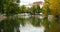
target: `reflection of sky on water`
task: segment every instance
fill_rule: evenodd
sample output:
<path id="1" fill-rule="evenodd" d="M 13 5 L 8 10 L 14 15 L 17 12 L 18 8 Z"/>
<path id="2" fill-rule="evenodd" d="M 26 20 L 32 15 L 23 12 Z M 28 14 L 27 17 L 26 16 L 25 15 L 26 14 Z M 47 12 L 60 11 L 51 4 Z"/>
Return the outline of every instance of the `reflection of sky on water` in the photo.
<path id="1" fill-rule="evenodd" d="M 23 26 L 20 26 L 20 31 L 23 32 L 44 32 L 44 27 L 43 26 L 39 27 L 35 27 L 30 24 L 26 24 L 23 28 Z"/>

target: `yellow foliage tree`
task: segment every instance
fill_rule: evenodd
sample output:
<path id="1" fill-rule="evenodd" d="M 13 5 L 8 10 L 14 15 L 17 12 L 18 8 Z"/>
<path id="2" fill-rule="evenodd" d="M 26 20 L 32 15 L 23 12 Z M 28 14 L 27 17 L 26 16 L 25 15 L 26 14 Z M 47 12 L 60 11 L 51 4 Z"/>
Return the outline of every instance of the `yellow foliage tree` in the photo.
<path id="1" fill-rule="evenodd" d="M 51 14 L 55 15 L 56 14 L 60 14 L 60 0 L 45 0 L 44 6 L 45 12 L 47 10 L 47 6 L 49 3 L 49 7 L 51 10 Z"/>
<path id="2" fill-rule="evenodd" d="M 60 0 L 45 0 L 43 9 L 46 14 L 48 14 L 47 11 L 50 11 L 46 9 L 48 9 L 48 7 L 49 7 L 51 13 L 49 14 L 55 15 L 57 14 L 58 16 L 55 16 L 58 18 L 53 21 L 49 23 L 51 24 L 51 25 L 49 29 L 46 29 L 46 32 L 60 32 L 60 20 L 57 19 L 60 19 L 59 17 L 60 17 L 59 14 L 60 16 Z M 46 23 L 47 25 L 47 22 Z"/>

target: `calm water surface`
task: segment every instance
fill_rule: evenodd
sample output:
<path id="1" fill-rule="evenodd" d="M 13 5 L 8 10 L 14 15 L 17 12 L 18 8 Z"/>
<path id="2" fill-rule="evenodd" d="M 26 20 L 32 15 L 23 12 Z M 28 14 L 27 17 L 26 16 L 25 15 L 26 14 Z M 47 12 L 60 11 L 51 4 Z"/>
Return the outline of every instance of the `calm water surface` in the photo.
<path id="1" fill-rule="evenodd" d="M 35 16 L 27 15 L 28 16 L 24 15 L 24 16 L 17 16 L 17 17 L 16 16 L 12 16 L 12 17 L 6 18 L 2 20 L 0 19 L 0 32 L 45 32 L 45 30 L 47 30 L 46 27 L 49 28 L 50 27 L 50 25 L 47 18 L 44 18 L 42 16 L 36 15 Z M 47 24 L 46 23 L 47 23 Z M 46 24 L 46 25 L 45 25 Z M 48 26 L 48 27 L 47 27 Z"/>

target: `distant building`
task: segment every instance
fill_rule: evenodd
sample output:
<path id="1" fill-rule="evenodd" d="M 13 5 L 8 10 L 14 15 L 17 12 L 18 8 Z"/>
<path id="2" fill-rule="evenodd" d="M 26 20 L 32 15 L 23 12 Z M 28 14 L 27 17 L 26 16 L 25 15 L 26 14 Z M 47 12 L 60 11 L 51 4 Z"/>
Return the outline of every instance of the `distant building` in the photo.
<path id="1" fill-rule="evenodd" d="M 43 6 L 44 2 L 42 1 L 38 1 L 31 3 L 34 5 L 40 5 L 41 9 Z"/>
<path id="2" fill-rule="evenodd" d="M 43 2 L 41 1 L 36 1 L 38 2 L 33 2 L 34 5 L 43 5 Z"/>

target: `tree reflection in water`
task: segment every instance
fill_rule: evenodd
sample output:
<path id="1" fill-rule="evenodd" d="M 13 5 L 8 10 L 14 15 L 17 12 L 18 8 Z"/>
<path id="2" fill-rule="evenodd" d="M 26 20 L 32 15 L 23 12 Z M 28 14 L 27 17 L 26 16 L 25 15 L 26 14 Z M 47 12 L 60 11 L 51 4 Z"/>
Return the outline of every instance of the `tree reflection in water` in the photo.
<path id="1" fill-rule="evenodd" d="M 56 20 L 53 20 L 53 21 L 48 21 L 48 19 L 46 18 L 43 19 L 42 20 L 39 17 L 30 17 L 30 18 L 19 18 L 19 17 L 11 17 L 11 18 L 6 18 L 6 19 L 4 19 L 2 21 L 0 21 L 0 32 L 20 32 L 20 31 L 26 31 L 24 29 L 28 29 L 29 30 L 30 29 L 31 32 L 33 32 L 31 31 L 33 26 L 33 31 L 35 29 L 35 30 L 40 30 L 40 28 L 39 29 L 37 27 L 42 27 L 42 26 L 44 27 L 44 30 L 43 31 L 45 30 L 45 32 L 57 32 L 58 31 L 58 32 L 60 31 L 60 24 L 59 23 L 58 24 Z M 20 29 L 23 29 L 23 30 L 20 30 Z M 27 27 L 27 26 L 29 26 Z M 43 21 L 42 21 L 43 20 Z M 31 29 L 30 28 L 31 28 Z M 37 29 L 36 28 L 37 28 Z"/>
<path id="2" fill-rule="evenodd" d="M 1 24 L 1 30 L 0 31 L 2 32 L 14 32 L 14 28 L 16 31 L 17 32 L 19 32 L 19 28 L 20 22 L 19 23 L 18 18 L 16 18 L 10 17 L 12 18 L 7 18 L 3 20 L 2 20 L 0 24 Z M 4 31 L 2 31 L 2 30 L 3 30 Z"/>
<path id="3" fill-rule="evenodd" d="M 0 27 L 1 25 L 0 30 L 2 32 L 20 32 L 19 28 L 20 30 L 20 25 L 21 23 L 22 27 L 26 26 L 27 23 L 30 23 L 38 29 L 37 27 L 41 27 L 40 26 L 41 19 L 35 17 L 27 18 L 28 19 L 24 18 L 12 17 L 8 17 L 10 18 L 3 19 L 0 23 Z"/>

